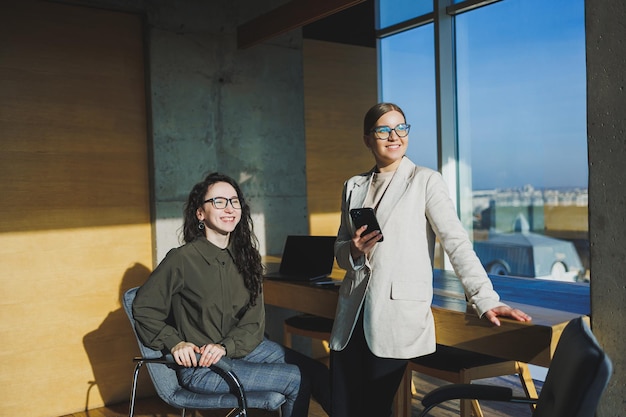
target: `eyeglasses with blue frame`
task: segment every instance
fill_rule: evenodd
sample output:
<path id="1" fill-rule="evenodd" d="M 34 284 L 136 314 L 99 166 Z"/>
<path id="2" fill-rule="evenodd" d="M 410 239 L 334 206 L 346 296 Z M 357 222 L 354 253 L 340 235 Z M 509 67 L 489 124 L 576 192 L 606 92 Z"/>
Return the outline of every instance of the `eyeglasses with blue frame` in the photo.
<path id="1" fill-rule="evenodd" d="M 378 126 L 370 130 L 370 133 L 374 133 L 375 138 L 379 140 L 388 140 L 391 135 L 391 131 L 395 131 L 396 135 L 401 138 L 405 137 L 409 134 L 410 124 L 402 123 L 392 128 L 388 126 Z"/>

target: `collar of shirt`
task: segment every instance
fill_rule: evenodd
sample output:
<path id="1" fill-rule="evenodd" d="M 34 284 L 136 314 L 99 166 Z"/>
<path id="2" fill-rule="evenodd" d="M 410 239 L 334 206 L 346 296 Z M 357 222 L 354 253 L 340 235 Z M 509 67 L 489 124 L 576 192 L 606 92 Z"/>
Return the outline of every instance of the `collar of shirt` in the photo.
<path id="1" fill-rule="evenodd" d="M 232 252 L 232 244 L 229 243 L 228 248 L 222 249 L 216 246 L 208 240 L 204 238 L 198 238 L 191 243 L 199 252 L 203 256 L 207 262 L 212 263 L 216 261 L 223 265 L 229 258 L 234 264 L 234 258 Z"/>

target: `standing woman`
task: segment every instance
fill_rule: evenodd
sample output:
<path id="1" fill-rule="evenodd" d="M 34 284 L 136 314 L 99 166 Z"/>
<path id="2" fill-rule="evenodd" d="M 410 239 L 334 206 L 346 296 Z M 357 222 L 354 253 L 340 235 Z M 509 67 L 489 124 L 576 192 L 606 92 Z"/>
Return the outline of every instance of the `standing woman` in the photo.
<path id="1" fill-rule="evenodd" d="M 185 245 L 171 250 L 139 290 L 133 305 L 133 310 L 137 331 L 143 343 L 156 350 L 168 349 L 181 367 L 178 372 L 179 382 L 189 390 L 200 393 L 230 392 L 227 383 L 208 367 L 226 356 L 232 358 L 233 368 L 247 391 L 275 391 L 285 395 L 286 401 L 282 408 L 283 417 L 307 417 L 311 386 L 307 373 L 315 366 L 312 359 L 304 366 L 290 364 L 286 357 L 294 353 L 264 338 L 265 314 L 262 292 L 263 267 L 253 231 L 250 210 L 237 183 L 229 177 L 214 172 L 193 187 L 184 210 L 183 234 Z M 326 368 L 321 364 L 314 371 L 323 373 Z"/>
<path id="2" fill-rule="evenodd" d="M 436 345 L 434 320 L 432 316 L 434 232 L 438 237 L 463 285 L 469 302 L 479 316 L 486 318 L 495 325 L 499 325 L 498 315 L 524 321 L 530 320 L 529 316 L 500 302 L 484 269 L 475 254 L 467 234 L 458 218 L 442 176 L 436 171 L 415 165 L 405 156 L 410 128 L 400 107 L 391 103 L 378 103 L 365 114 L 363 139 L 366 147 L 372 152 L 376 164 L 369 172 L 355 176 L 345 182 L 342 197 L 342 215 L 335 250 L 338 265 L 347 271 L 340 289 L 338 306 L 331 338 L 332 417 L 388 417 L 391 413 L 392 402 L 409 359 L 433 353 Z M 355 229 L 349 214 L 351 208 L 374 207 L 381 230 L 367 230 L 367 225 Z"/>

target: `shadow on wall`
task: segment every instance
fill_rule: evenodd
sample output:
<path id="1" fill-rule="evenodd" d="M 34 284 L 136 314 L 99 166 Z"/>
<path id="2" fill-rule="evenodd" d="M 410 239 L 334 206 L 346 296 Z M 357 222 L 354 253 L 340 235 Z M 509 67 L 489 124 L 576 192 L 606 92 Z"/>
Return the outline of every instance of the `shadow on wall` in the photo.
<path id="1" fill-rule="evenodd" d="M 136 340 L 127 317 L 121 305 L 121 298 L 126 290 L 143 284 L 151 272 L 146 266 L 137 263 L 125 271 L 120 284 L 119 291 L 120 308 L 109 313 L 99 327 L 83 337 L 83 343 L 90 362 L 95 380 L 87 381 L 88 385 L 85 402 L 85 410 L 90 410 L 90 401 L 93 397 L 93 387 L 97 386 L 104 405 L 110 405 L 129 400 L 133 370 L 134 368 L 133 358 L 140 355 Z M 154 390 L 149 380 L 147 373 L 141 373 L 139 383 L 139 392 L 147 396 L 154 395 Z"/>

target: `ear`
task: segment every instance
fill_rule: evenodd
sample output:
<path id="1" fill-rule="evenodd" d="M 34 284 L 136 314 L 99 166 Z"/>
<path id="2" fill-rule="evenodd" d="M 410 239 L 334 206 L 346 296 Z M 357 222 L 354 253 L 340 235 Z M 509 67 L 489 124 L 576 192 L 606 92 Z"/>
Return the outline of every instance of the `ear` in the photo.
<path id="1" fill-rule="evenodd" d="M 204 215 L 203 211 L 199 208 L 196 211 L 196 216 L 199 221 L 203 221 L 205 216 Z"/>

